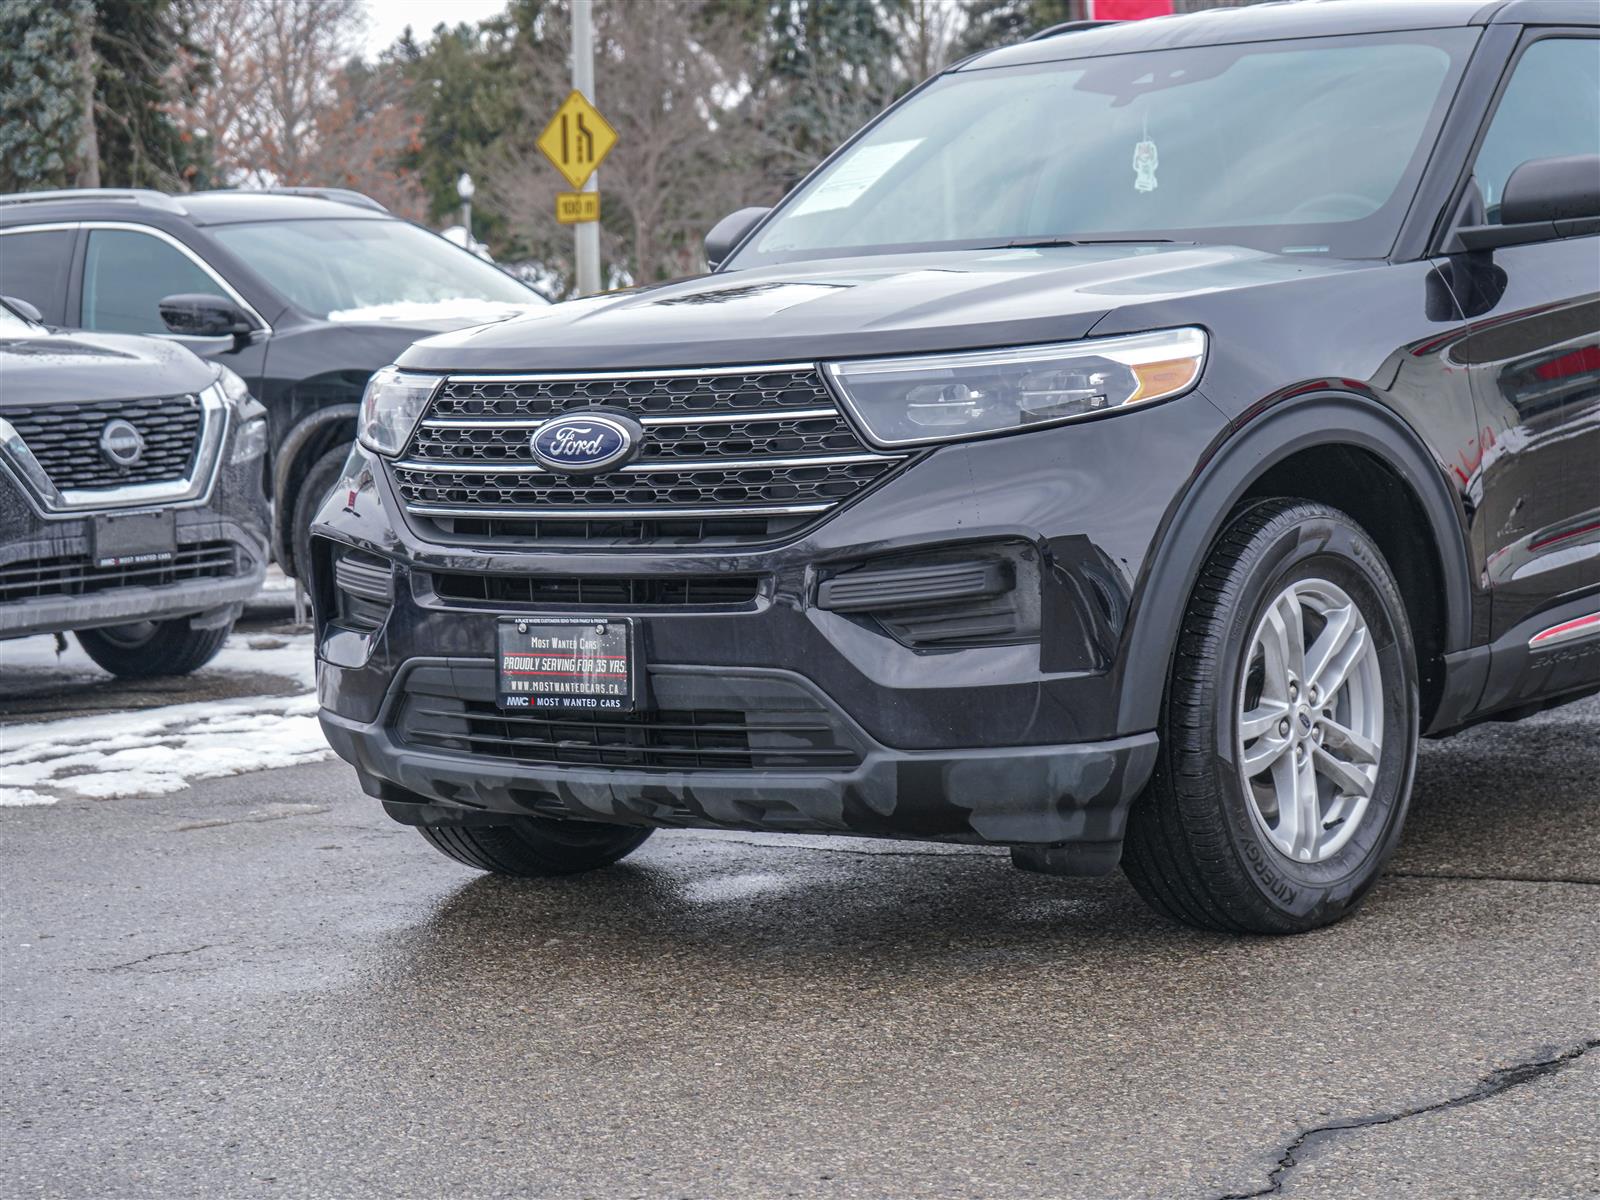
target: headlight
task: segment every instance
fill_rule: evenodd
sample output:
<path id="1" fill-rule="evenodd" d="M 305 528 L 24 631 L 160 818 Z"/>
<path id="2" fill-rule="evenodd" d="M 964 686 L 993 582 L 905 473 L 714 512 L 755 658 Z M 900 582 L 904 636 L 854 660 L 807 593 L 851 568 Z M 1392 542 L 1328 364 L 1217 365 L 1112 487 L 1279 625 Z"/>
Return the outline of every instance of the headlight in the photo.
<path id="1" fill-rule="evenodd" d="M 260 457 L 266 449 L 267 433 L 265 418 L 266 409 L 250 395 L 248 386 L 242 378 L 226 366 L 218 365 L 218 376 L 210 388 L 220 394 L 231 412 L 234 431 L 230 463 L 236 464 Z"/>
<path id="2" fill-rule="evenodd" d="M 219 374 L 214 386 L 218 387 L 230 404 L 236 409 L 251 399 L 248 386 L 242 378 L 229 368 L 219 364 L 218 369 Z"/>
<path id="3" fill-rule="evenodd" d="M 1195 327 L 1151 333 L 991 351 L 827 363 L 829 376 L 873 441 L 884 446 L 902 446 L 992 435 L 1063 422 L 1175 397 L 1193 388 L 1201 375 L 1207 347 L 1206 333 Z"/>
<path id="4" fill-rule="evenodd" d="M 394 456 L 402 451 L 434 391 L 443 379 L 439 376 L 404 373 L 391 365 L 375 372 L 368 383 L 362 402 L 358 430 L 359 442 L 379 455 Z"/>

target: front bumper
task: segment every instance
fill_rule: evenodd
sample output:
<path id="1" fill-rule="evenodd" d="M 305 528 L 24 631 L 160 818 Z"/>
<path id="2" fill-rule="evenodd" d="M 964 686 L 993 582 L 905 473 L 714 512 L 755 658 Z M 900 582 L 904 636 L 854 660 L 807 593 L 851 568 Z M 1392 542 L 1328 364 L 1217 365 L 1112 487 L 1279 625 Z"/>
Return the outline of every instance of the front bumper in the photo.
<path id="1" fill-rule="evenodd" d="M 89 567 L 93 513 L 43 517 L 8 473 L 0 469 L 0 577 L 0 638 L 97 628 L 143 621 L 192 616 L 219 623 L 232 619 L 239 607 L 259 590 L 267 562 L 265 534 L 267 507 L 260 481 L 260 460 L 223 466 L 205 502 L 174 508 L 180 569 L 171 573 L 172 580 L 112 586 L 107 574 Z M 224 575 L 211 569 L 232 550 L 231 571 Z M 149 579 L 155 572 L 134 572 L 128 578 Z"/>
<path id="2" fill-rule="evenodd" d="M 849 748 L 850 764 L 828 770 L 624 769 L 612 766 L 487 761 L 464 741 L 449 750 L 407 743 L 415 697 L 444 691 L 479 702 L 493 696 L 493 663 L 486 659 L 411 660 L 374 721 L 354 721 L 324 707 L 321 724 L 335 752 L 355 766 L 367 792 L 384 801 L 390 816 L 409 824 L 493 823 L 497 814 L 514 813 L 666 827 L 707 827 L 918 838 L 1002 844 L 1074 844 L 1106 846 L 1114 863 L 1128 805 L 1149 776 L 1157 745 L 1153 732 L 1095 744 L 904 751 L 879 744 L 797 673 L 768 670 L 737 672 L 663 668 L 651 672 L 655 692 L 680 703 L 759 714 L 764 700 L 773 712 L 804 709 L 814 722 L 827 725 L 831 741 Z M 456 719 L 453 727 L 464 732 L 469 722 Z"/>
<path id="3" fill-rule="evenodd" d="M 1153 412 L 946 448 L 927 455 L 787 544 L 749 548 L 570 550 L 442 545 L 409 523 L 378 462 L 360 451 L 313 525 L 320 701 L 328 740 L 395 817 L 411 823 L 492 822 L 499 813 L 530 813 L 638 824 L 829 832 L 1019 845 L 1094 844 L 1115 853 L 1129 805 L 1153 771 L 1157 739 L 1149 727 L 1119 727 L 1119 698 L 1126 687 L 1162 688 L 1165 679 L 1129 680 L 1123 674 L 1134 591 L 1163 522 L 1221 423 L 1214 409 L 1198 397 Z M 602 753 L 568 755 L 563 730 L 538 733 L 552 761 L 531 761 L 498 727 L 492 710 L 496 618 L 529 612 L 636 617 L 653 704 L 677 712 L 734 713 L 751 728 L 751 756 L 736 762 L 615 760 Z M 882 629 L 819 605 L 819 583 L 836 564 L 872 562 L 913 551 L 1003 542 L 1024 544 L 1035 558 L 1040 620 L 1032 638 L 932 652 L 906 645 Z M 446 598 L 439 579 L 475 573 L 539 577 L 642 578 L 757 576 L 760 591 L 746 604 L 628 609 L 540 608 Z M 339 547 L 379 556 L 393 568 L 394 602 L 380 628 L 360 633 L 336 622 L 329 557 Z M 850 750 L 841 763 L 765 767 L 755 749 L 768 725 L 803 709 L 828 745 Z M 419 695 L 430 697 L 432 726 L 418 724 Z"/>

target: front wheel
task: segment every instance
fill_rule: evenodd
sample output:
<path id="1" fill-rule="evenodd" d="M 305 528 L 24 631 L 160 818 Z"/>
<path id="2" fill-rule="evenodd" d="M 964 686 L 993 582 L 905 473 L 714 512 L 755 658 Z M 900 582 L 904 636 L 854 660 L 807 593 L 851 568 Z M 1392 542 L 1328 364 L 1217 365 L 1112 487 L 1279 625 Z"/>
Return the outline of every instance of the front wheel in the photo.
<path id="1" fill-rule="evenodd" d="M 420 834 L 444 855 L 477 870 L 513 877 L 544 877 L 574 874 L 610 865 L 637 849 L 650 835 L 653 829 L 531 817 L 507 817 L 504 824 L 489 826 L 418 826 Z"/>
<path id="2" fill-rule="evenodd" d="M 76 636 L 84 651 L 100 666 L 118 676 L 132 678 L 188 674 L 210 661 L 220 650 L 232 630 L 232 623 L 212 629 L 193 629 L 187 617 L 161 621 L 143 621 L 119 626 L 77 631 Z"/>
<path id="3" fill-rule="evenodd" d="M 1366 533 L 1348 516 L 1325 505 L 1276 499 L 1253 506 L 1236 517 L 1214 546 L 1189 604 L 1168 683 L 1156 776 L 1131 811 L 1123 862 L 1132 883 L 1157 910 L 1186 923 L 1210 929 L 1264 933 L 1296 933 L 1334 922 L 1358 906 L 1398 841 L 1413 780 L 1418 734 L 1416 664 L 1403 600 L 1386 561 Z"/>

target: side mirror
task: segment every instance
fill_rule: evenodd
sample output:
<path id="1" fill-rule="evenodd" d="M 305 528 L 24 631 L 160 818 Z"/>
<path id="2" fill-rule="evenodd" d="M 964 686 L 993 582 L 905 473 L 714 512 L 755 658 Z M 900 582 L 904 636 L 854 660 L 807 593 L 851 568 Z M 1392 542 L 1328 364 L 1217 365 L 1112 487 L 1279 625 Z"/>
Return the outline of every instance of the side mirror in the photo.
<path id="1" fill-rule="evenodd" d="M 42 312 L 29 302 L 17 297 L 7 295 L 0 297 L 1 302 L 23 317 L 35 323 L 43 324 Z"/>
<path id="2" fill-rule="evenodd" d="M 1549 221 L 1553 222 L 1588 217 L 1600 217 L 1600 154 L 1527 160 L 1515 168 L 1505 183 L 1499 214 L 1502 225 Z"/>
<path id="3" fill-rule="evenodd" d="M 1516 167 L 1506 181 L 1499 207 L 1499 224 L 1467 225 L 1456 229 L 1447 250 L 1477 250 L 1600 232 L 1600 155 L 1576 155 L 1528 160 Z"/>
<path id="4" fill-rule="evenodd" d="M 178 294 L 164 297 L 158 305 L 161 316 L 169 331 L 178 335 L 194 337 L 233 335 L 236 340 L 248 338 L 255 328 L 246 313 L 233 301 L 216 294 Z"/>
<path id="5" fill-rule="evenodd" d="M 716 270 L 756 224 L 772 210 L 766 207 L 749 207 L 740 209 L 719 221 L 707 235 L 704 243 L 705 253 L 711 269 Z"/>

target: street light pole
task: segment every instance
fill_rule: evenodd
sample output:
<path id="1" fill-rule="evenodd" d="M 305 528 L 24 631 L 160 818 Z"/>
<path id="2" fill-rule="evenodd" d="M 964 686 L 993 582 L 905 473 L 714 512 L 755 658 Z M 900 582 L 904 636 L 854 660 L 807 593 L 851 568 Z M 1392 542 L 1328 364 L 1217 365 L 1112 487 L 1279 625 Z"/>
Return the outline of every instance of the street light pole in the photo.
<path id="1" fill-rule="evenodd" d="M 593 0 L 572 0 L 572 87 L 594 104 L 594 59 Z M 599 246 L 599 226 L 597 220 L 575 223 L 575 263 L 579 295 L 591 295 L 600 292 Z M 583 188 L 584 192 L 598 192 L 597 171 L 590 175 Z"/>
<path id="2" fill-rule="evenodd" d="M 464 172 L 459 177 L 457 183 L 457 190 L 461 203 L 461 219 L 466 238 L 466 248 L 471 250 L 473 242 L 471 220 L 471 201 L 475 193 L 475 185 L 469 174 Z"/>

